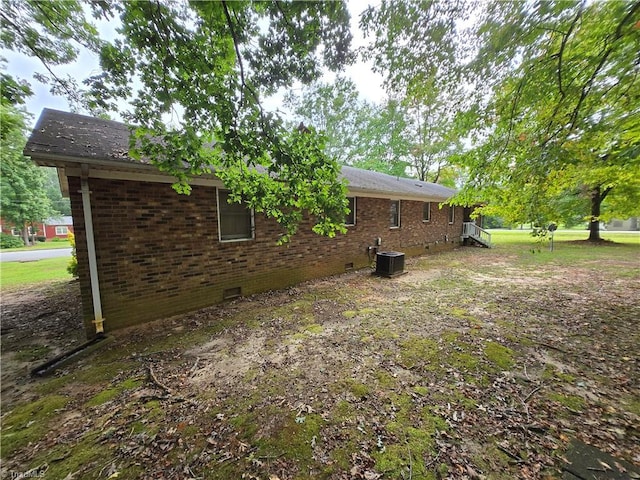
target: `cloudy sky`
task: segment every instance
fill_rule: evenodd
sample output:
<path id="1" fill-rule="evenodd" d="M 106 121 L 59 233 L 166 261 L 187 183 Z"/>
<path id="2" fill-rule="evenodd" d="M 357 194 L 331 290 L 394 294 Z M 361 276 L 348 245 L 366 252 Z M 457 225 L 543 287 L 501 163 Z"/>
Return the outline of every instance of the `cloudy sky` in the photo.
<path id="1" fill-rule="evenodd" d="M 27 110 L 34 115 L 33 122 L 36 120 L 43 108 L 50 108 L 69 111 L 69 106 L 65 98 L 53 96 L 49 91 L 49 87 L 41 84 L 33 79 L 33 73 L 45 71 L 37 60 L 3 50 L 0 55 L 7 60 L 6 68 L 8 73 L 16 77 L 29 81 L 34 92 L 33 96 L 27 100 Z M 372 102 L 380 102 L 384 96 L 384 92 L 381 86 L 382 78 L 371 70 L 370 65 L 360 62 L 347 68 L 345 75 L 353 80 L 358 87 L 363 98 Z M 56 68 L 56 72 L 63 77 L 70 75 L 80 81 L 100 71 L 97 56 L 83 49 L 74 64 Z M 375 3 L 375 0 L 348 0 L 349 7 L 351 14 L 351 27 L 354 38 L 353 47 L 356 48 L 364 45 L 365 41 L 358 27 L 360 13 L 371 3 Z M 101 21 L 95 23 L 104 39 L 113 39 L 116 34 L 113 23 Z M 272 109 L 278 108 L 281 100 L 280 95 L 264 103 L 266 107 Z M 327 75 L 326 81 L 333 81 L 333 75 Z"/>

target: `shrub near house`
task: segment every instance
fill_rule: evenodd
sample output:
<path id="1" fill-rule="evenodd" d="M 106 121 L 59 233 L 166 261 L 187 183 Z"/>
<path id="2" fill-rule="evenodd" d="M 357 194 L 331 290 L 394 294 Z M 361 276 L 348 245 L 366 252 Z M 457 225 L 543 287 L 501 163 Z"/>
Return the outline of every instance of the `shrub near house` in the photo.
<path id="1" fill-rule="evenodd" d="M 4 249 L 13 248 L 18 248 L 24 246 L 24 244 L 20 237 L 17 237 L 13 235 L 2 232 L 0 235 L 0 248 Z"/>

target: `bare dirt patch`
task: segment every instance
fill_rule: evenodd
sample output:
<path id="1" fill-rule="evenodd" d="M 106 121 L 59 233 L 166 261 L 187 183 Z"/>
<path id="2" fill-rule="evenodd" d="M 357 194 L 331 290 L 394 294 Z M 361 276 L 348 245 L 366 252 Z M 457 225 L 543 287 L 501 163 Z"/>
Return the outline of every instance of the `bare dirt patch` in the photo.
<path id="1" fill-rule="evenodd" d="M 610 258 L 603 269 L 589 259 L 572 261 L 575 265 L 534 260 L 494 250 L 464 249 L 406 261 L 408 274 L 392 279 L 377 278 L 365 270 L 300 285 L 293 289 L 259 295 L 120 332 L 106 349 L 44 381 L 19 380 L 18 369 L 3 381 L 3 412 L 5 388 L 23 381 L 21 397 L 9 397 L 9 410 L 39 395 L 58 401 L 44 432 L 30 433 L 31 446 L 14 438 L 15 446 L 4 460 L 5 472 L 46 466 L 49 478 L 106 478 L 117 473 L 121 478 L 326 478 L 349 479 L 406 478 L 551 478 L 560 476 L 565 448 L 574 437 L 636 464 L 640 462 L 639 331 L 640 287 L 629 256 Z M 28 335 L 7 338 L 3 337 L 3 360 L 31 341 Z M 43 293 L 64 312 L 72 293 L 63 289 Z M 29 428 L 8 414 L 2 422 L 25 437 Z M 62 335 L 57 350 L 72 340 Z M 19 309 L 13 301 L 14 319 Z"/>
<path id="2" fill-rule="evenodd" d="M 78 281 L 67 282 L 51 283 L 17 289 L 3 290 L 1 294 L 1 334 L 0 338 L 2 353 L 2 388 L 1 392 L 3 407 L 19 399 L 24 401 L 30 392 L 28 376 L 31 369 L 51 358 L 82 343 L 86 339 L 81 317 L 81 302 Z"/>

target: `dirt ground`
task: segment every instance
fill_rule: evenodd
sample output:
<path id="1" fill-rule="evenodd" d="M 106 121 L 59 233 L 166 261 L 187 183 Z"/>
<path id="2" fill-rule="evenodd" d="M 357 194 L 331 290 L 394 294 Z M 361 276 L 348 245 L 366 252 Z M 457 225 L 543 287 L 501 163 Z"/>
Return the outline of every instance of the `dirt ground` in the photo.
<path id="1" fill-rule="evenodd" d="M 640 354 L 639 350 L 640 288 L 637 252 L 600 246 L 597 256 L 553 257 L 493 249 L 465 249 L 407 260 L 406 274 L 392 279 L 374 277 L 367 269 L 307 283 L 285 291 L 267 293 L 114 333 L 115 340 L 99 352 L 68 366 L 48 379 L 30 379 L 28 369 L 82 341 L 78 285 L 72 282 L 2 293 L 2 353 L 3 477 L 37 468 L 48 478 L 244 478 L 264 479 L 313 478 L 361 479 L 396 478 L 560 478 L 566 446 L 574 437 L 636 465 L 640 464 Z M 60 402 L 49 413 L 46 401 Z M 30 422 L 44 425 L 38 432 Z"/>
<path id="2" fill-rule="evenodd" d="M 70 281 L 31 286 L 24 289 L 3 290 L 0 297 L 2 363 L 1 376 L 1 395 L 3 407 L 13 404 L 16 400 L 24 400 L 24 394 L 28 395 L 30 382 L 29 375 L 30 369 L 50 358 L 65 352 L 86 341 L 81 319 L 81 301 L 78 281 Z"/>

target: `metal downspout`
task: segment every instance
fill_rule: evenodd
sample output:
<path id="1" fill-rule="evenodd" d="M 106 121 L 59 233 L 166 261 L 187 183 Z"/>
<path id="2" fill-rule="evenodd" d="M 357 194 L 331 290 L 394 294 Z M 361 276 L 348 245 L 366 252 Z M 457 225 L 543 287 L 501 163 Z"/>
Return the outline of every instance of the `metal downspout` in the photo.
<path id="1" fill-rule="evenodd" d="M 81 189 L 86 238 L 89 266 L 90 278 L 94 315 L 94 322 L 97 334 L 104 334 L 102 308 L 100 297 L 100 292 L 94 236 L 91 208 L 90 192 L 89 188 L 88 177 L 89 169 L 88 165 L 84 164 L 81 167 Z"/>

